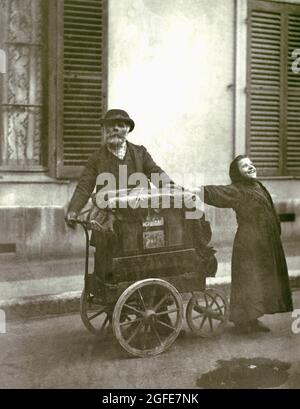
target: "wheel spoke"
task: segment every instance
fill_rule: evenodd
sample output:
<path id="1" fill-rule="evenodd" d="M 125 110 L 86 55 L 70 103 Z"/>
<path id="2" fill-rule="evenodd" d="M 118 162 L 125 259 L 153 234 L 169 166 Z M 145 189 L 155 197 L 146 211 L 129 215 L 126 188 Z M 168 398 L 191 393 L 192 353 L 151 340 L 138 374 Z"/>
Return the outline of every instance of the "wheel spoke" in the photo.
<path id="1" fill-rule="evenodd" d="M 157 291 L 157 285 L 153 285 L 153 287 L 150 298 L 149 299 L 149 308 L 153 307 L 154 302 L 156 293 Z"/>
<path id="2" fill-rule="evenodd" d="M 203 314 L 198 314 L 200 315 L 194 316 L 193 315 L 192 320 L 199 319 L 197 318 L 203 317 Z"/>
<path id="3" fill-rule="evenodd" d="M 129 319 L 129 321 L 125 322 L 127 321 L 121 322 L 120 325 L 119 323 L 120 327 L 125 326 L 127 326 L 137 322 L 139 322 L 143 319 L 141 318 L 137 318 L 133 320 Z"/>
<path id="4" fill-rule="evenodd" d="M 176 309 L 172 309 L 168 311 L 169 313 L 169 314 L 181 311 L 178 309 L 180 308 L 174 308 Z"/>
<path id="5" fill-rule="evenodd" d="M 179 310 L 177 307 L 176 309 L 163 311 L 161 312 L 156 313 L 156 316 L 164 315 L 173 313 L 178 312 L 179 312 Z"/>
<path id="6" fill-rule="evenodd" d="M 156 325 L 150 324 L 151 328 L 156 336 L 161 346 L 162 344 L 163 346 L 163 342 L 162 342 L 158 332 L 155 326 Z"/>
<path id="7" fill-rule="evenodd" d="M 215 304 L 216 304 L 220 314 L 223 315 L 223 313 L 222 309 L 217 301 L 215 299 Z M 223 303 L 223 305 L 225 309 L 225 305 Z"/>
<path id="8" fill-rule="evenodd" d="M 215 298 L 212 296 L 211 295 L 212 300 L 208 307 L 208 308 L 212 308 L 211 307 L 214 303 L 215 302 Z"/>
<path id="9" fill-rule="evenodd" d="M 147 331 L 149 326 L 150 325 L 146 323 L 144 326 L 144 330 L 142 338 L 142 345 L 145 350 L 146 347 L 147 335 Z"/>
<path id="10" fill-rule="evenodd" d="M 170 294 L 166 294 L 156 305 L 157 306 L 154 306 L 153 310 L 156 312 L 159 307 L 168 299 L 169 295 Z"/>
<path id="11" fill-rule="evenodd" d="M 104 321 L 101 326 L 101 331 L 103 331 L 106 325 L 109 320 L 108 315 L 107 315 Z"/>
<path id="12" fill-rule="evenodd" d="M 140 315 L 142 315 L 142 312 L 137 309 L 136 308 L 131 306 L 127 304 L 124 304 L 124 307 L 128 307 L 126 308 L 130 309 Z"/>
<path id="13" fill-rule="evenodd" d="M 170 311 L 168 310 L 164 311 L 161 311 L 157 313 L 156 312 L 156 316 L 164 315 L 169 314 Z"/>
<path id="14" fill-rule="evenodd" d="M 105 310 L 100 310 L 102 311 L 99 311 L 91 316 L 89 317 L 88 318 L 89 322 L 90 321 L 103 313 L 105 313 Z"/>
<path id="15" fill-rule="evenodd" d="M 170 329 L 174 330 L 176 329 L 172 326 L 162 321 L 158 320 L 155 322 L 159 323 L 159 324 L 164 326 Z"/>
<path id="16" fill-rule="evenodd" d="M 207 317 L 208 316 L 204 316 L 202 321 L 200 325 L 200 329 L 202 329 L 203 326 L 205 321 L 206 321 Z"/>
<path id="17" fill-rule="evenodd" d="M 145 312 L 146 310 L 146 308 L 143 296 L 142 295 L 140 289 L 138 289 L 138 293 L 142 302 L 142 303 L 144 310 Z"/>
<path id="18" fill-rule="evenodd" d="M 130 343 L 135 336 L 136 336 L 143 326 L 143 324 L 144 323 L 140 322 L 136 329 L 135 329 L 131 335 L 126 341 L 126 342 Z"/>

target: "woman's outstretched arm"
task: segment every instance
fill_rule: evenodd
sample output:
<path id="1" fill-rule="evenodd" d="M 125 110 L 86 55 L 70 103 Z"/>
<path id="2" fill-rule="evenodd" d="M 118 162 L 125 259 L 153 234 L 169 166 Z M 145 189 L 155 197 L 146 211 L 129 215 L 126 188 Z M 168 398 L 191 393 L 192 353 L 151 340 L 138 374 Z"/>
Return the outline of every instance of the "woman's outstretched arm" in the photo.
<path id="1" fill-rule="evenodd" d="M 221 208 L 236 208 L 239 200 L 240 193 L 238 188 L 232 184 L 230 185 L 209 185 L 203 186 L 204 193 L 202 190 L 202 198 L 206 204 Z"/>

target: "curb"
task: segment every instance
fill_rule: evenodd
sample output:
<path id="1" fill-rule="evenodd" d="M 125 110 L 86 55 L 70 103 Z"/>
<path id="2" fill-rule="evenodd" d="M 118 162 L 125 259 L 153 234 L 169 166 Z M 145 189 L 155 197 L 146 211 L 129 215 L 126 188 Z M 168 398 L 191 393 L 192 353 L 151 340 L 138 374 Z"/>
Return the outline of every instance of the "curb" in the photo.
<path id="1" fill-rule="evenodd" d="M 24 320 L 31 318 L 37 318 L 54 315 L 79 312 L 81 291 L 74 291 L 51 295 L 38 296 L 19 298 L 8 300 L 0 301 L 0 310 L 4 311 L 7 321 Z M 219 278 L 207 278 L 206 287 L 213 288 L 223 291 L 229 298 L 230 292 L 230 277 L 221 277 Z M 297 274 L 290 276 L 290 284 L 291 290 L 300 289 L 300 272 Z M 184 301 L 188 298 L 183 295 Z"/>
<path id="2" fill-rule="evenodd" d="M 0 301 L 0 309 L 4 311 L 8 321 L 13 320 L 22 320 L 30 318 L 34 318 L 43 317 L 49 315 L 56 315 L 80 311 L 79 309 L 81 291 L 75 291 L 73 292 L 67 292 L 59 294 L 19 298 L 8 300 Z"/>

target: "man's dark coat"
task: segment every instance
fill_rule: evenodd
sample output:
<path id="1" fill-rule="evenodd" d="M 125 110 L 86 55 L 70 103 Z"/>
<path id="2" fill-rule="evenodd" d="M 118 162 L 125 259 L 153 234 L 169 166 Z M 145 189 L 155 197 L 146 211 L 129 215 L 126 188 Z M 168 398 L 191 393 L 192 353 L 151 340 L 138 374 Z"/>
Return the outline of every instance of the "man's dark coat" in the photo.
<path id="1" fill-rule="evenodd" d="M 97 176 L 102 173 L 109 172 L 111 166 L 110 162 L 112 159 L 112 155 L 108 150 L 106 146 L 102 146 L 99 150 L 94 153 L 89 159 L 70 202 L 68 211 L 75 211 L 77 214 L 85 206 L 95 187 Z M 133 168 L 134 172 L 144 173 L 150 181 L 151 173 L 159 174 L 162 181 L 162 185 L 164 185 L 171 182 L 170 178 L 163 171 L 155 162 L 144 146 L 127 142 L 127 148 L 133 161 Z M 123 164 L 120 159 L 120 164 Z M 128 177 L 131 175 L 128 172 Z"/>

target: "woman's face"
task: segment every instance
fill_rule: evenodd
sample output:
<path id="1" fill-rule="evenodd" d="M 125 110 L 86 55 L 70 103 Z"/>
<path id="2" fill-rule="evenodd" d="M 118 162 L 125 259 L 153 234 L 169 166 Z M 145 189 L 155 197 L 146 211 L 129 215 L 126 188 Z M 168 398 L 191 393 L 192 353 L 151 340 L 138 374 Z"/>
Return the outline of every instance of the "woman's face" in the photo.
<path id="1" fill-rule="evenodd" d="M 238 163 L 238 168 L 242 176 L 247 179 L 254 179 L 257 177 L 256 173 L 256 169 L 252 162 L 249 158 L 242 158 Z"/>

